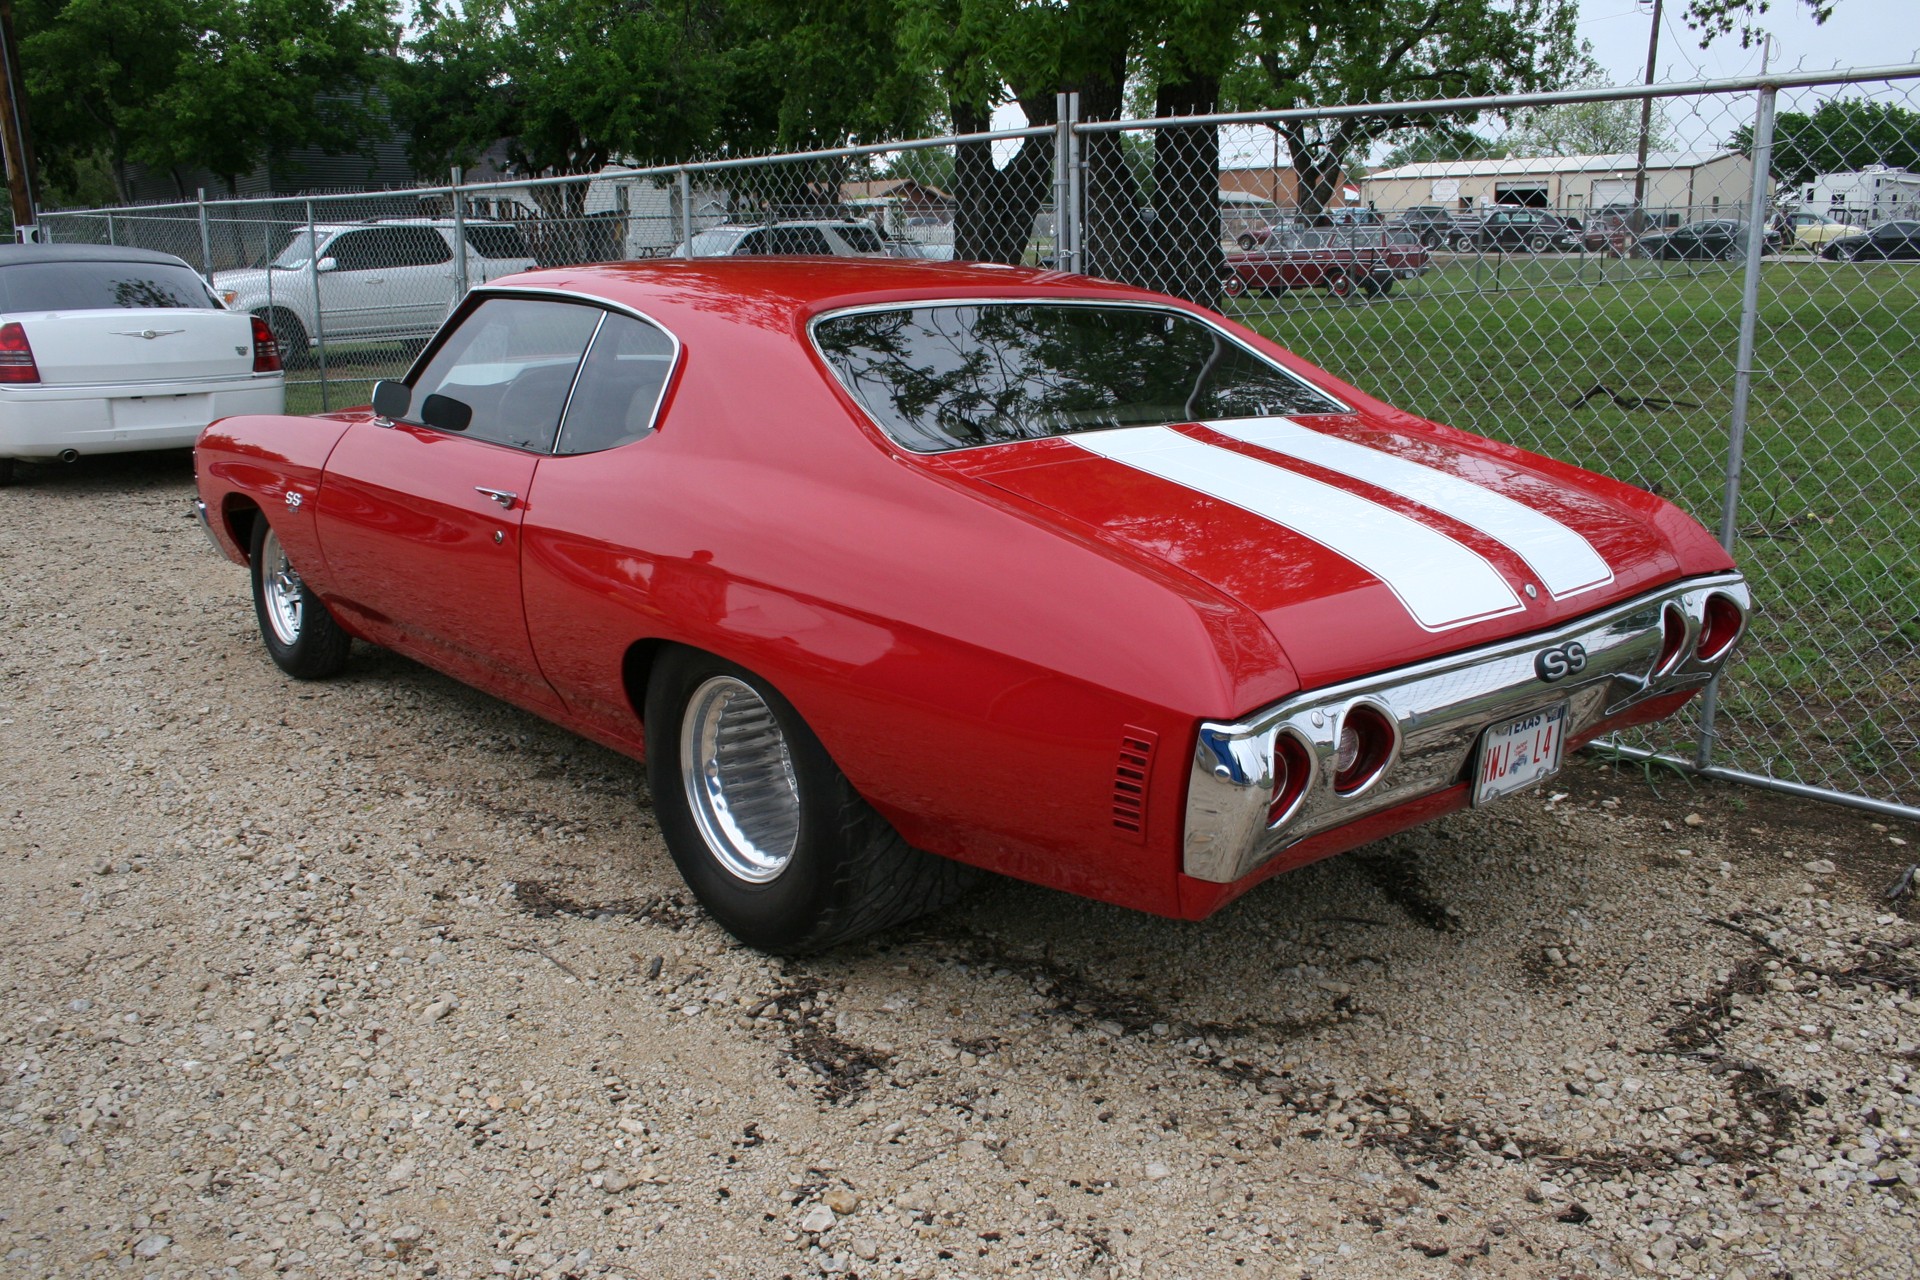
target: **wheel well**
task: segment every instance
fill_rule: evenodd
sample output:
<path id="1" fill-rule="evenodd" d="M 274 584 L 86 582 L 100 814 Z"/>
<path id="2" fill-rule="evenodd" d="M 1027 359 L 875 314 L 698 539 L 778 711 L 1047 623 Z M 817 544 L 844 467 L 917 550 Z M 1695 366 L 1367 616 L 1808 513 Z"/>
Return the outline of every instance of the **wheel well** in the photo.
<path id="1" fill-rule="evenodd" d="M 648 686 L 652 672 L 661 656 L 674 645 L 671 641 L 655 638 L 638 640 L 628 648 L 622 659 L 622 685 L 627 699 L 637 721 L 643 720 Z"/>
<path id="2" fill-rule="evenodd" d="M 245 555 L 250 556 L 254 522 L 262 517 L 259 507 L 249 499 L 238 495 L 229 495 L 221 511 L 221 517 L 234 541 Z"/>

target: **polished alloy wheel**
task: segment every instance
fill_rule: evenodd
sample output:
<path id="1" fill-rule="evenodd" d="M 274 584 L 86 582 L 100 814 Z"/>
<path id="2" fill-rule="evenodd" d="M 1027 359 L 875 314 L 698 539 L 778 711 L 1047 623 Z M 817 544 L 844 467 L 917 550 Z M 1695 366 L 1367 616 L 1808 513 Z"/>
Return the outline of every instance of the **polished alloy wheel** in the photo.
<path id="1" fill-rule="evenodd" d="M 275 636 L 282 644 L 291 646 L 301 638 L 304 610 L 304 589 L 302 581 L 288 559 L 276 533 L 269 528 L 261 544 L 262 568 L 262 584 L 266 605 L 266 616 Z"/>
<path id="2" fill-rule="evenodd" d="M 681 769 L 692 815 L 709 850 L 731 875 L 755 884 L 771 882 L 786 869 L 797 847 L 800 827 L 799 792 L 789 745 L 773 710 L 752 686 L 737 678 L 723 675 L 708 679 L 693 692 L 683 719 L 680 738 Z"/>

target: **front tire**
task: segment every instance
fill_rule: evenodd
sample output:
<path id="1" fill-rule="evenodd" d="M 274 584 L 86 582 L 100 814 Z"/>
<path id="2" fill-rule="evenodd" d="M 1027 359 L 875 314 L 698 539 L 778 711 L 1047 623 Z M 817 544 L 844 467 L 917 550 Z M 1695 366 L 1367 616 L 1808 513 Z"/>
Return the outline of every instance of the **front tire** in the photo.
<path id="1" fill-rule="evenodd" d="M 15 460 L 11 458 L 0 458 L 0 488 L 9 486 L 14 482 L 16 475 L 16 469 Z"/>
<path id="2" fill-rule="evenodd" d="M 763 951 L 787 955 L 818 951 L 911 919 L 957 899 L 978 874 L 960 864 L 914 849 L 858 794 L 790 703 L 756 675 L 709 654 L 682 648 L 662 657 L 649 684 L 645 708 L 648 779 L 663 837 L 684 879 L 705 909 L 738 940 Z"/>
<path id="3" fill-rule="evenodd" d="M 1551 246 L 1551 241 L 1549 237 L 1543 234 L 1536 234 L 1527 238 L 1524 245 L 1530 252 L 1538 254 L 1547 252 Z"/>
<path id="4" fill-rule="evenodd" d="M 337 674 L 345 667 L 352 640 L 292 566 L 279 539 L 264 517 L 256 517 L 250 540 L 250 564 L 255 608 L 263 640 L 271 658 L 285 673 L 303 680 L 323 679 Z"/>

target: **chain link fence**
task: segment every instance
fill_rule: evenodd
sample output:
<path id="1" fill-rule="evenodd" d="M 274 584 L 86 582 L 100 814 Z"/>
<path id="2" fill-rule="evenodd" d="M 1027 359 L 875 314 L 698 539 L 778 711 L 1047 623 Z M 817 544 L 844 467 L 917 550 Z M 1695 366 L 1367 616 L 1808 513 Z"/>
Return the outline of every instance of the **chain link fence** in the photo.
<path id="1" fill-rule="evenodd" d="M 51 213 L 43 221 L 57 240 L 161 248 L 200 266 L 232 306 L 268 316 L 290 359 L 289 408 L 301 412 L 365 402 L 372 380 L 397 375 L 470 286 L 532 266 L 675 255 L 822 253 L 1027 263 L 1122 279 L 1210 304 L 1373 394 L 1427 417 L 1618 476 L 1667 496 L 1720 534 L 1752 581 L 1759 612 L 1747 646 L 1710 695 L 1652 737 L 1615 744 L 1625 755 L 1659 755 L 1705 772 L 1920 818 L 1920 346 L 1920 149 L 1920 65 L 1756 80 L 1189 119 L 1081 122 L 1067 94 L 1051 127 L 553 179 L 369 193 Z M 1493 135 L 1548 110 L 1637 112 L 1649 101 L 1646 148 L 1595 155 L 1529 155 L 1360 168 L 1358 156 L 1472 127 Z"/>

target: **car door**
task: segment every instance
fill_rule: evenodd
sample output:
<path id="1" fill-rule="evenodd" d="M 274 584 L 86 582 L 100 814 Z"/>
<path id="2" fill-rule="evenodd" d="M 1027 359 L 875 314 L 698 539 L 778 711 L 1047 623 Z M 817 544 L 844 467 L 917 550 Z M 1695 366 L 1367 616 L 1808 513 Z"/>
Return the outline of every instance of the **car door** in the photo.
<path id="1" fill-rule="evenodd" d="M 1909 259 L 1920 258 L 1920 222 L 1890 222 L 1875 229 L 1870 236 L 1868 256 L 1887 259 Z"/>
<path id="2" fill-rule="evenodd" d="M 383 235 L 379 244 L 384 276 L 377 300 L 381 311 L 379 327 L 386 332 L 408 334 L 432 333 L 457 303 L 456 280 L 449 234 L 434 226 L 404 224 L 381 228 Z"/>
<path id="3" fill-rule="evenodd" d="M 369 227 L 337 233 L 321 247 L 317 279 L 324 332 L 329 339 L 366 334 L 377 327 L 384 273 L 379 265 L 384 256 L 380 246 L 383 232 Z"/>
<path id="4" fill-rule="evenodd" d="M 538 460 L 551 451 L 582 357 L 604 312 L 584 303 L 504 296 L 484 299 L 468 310 L 412 381 L 412 408 L 402 421 L 365 420 L 351 426 L 332 452 L 317 501 L 316 528 L 336 596 L 327 601 L 372 637 L 467 682 L 528 706 L 554 707 L 558 700 L 538 668 L 528 637 L 520 589 L 521 532 Z M 457 400 L 471 411 L 471 423 L 459 432 L 424 425 L 419 419 L 427 397 L 436 394 Z"/>

